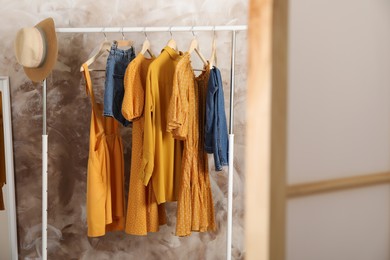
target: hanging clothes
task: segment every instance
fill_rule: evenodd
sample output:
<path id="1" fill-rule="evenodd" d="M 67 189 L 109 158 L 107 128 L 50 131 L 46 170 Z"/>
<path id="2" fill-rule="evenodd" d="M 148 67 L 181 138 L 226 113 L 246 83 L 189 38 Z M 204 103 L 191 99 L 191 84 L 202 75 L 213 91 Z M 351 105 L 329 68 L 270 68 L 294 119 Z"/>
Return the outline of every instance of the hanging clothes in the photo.
<path id="1" fill-rule="evenodd" d="M 160 225 L 166 224 L 166 216 L 164 204 L 158 205 L 155 196 L 151 182 L 145 187 L 140 177 L 142 170 L 142 155 L 143 145 L 144 123 L 144 108 L 145 94 L 146 78 L 149 66 L 154 58 L 149 59 L 145 58 L 143 54 L 139 53 L 136 57 L 129 65 L 126 70 L 124 81 L 124 86 L 125 90 L 122 107 L 122 113 L 126 119 L 133 122 L 132 129 L 132 150 L 131 163 L 130 180 L 126 221 L 125 232 L 134 235 L 145 235 L 149 232 L 157 232 Z"/>
<path id="2" fill-rule="evenodd" d="M 204 138 L 206 152 L 214 155 L 215 168 L 217 171 L 221 171 L 223 166 L 228 165 L 228 137 L 227 124 L 224 103 L 223 83 L 221 78 L 221 74 L 218 68 L 215 67 L 211 69 L 208 84 L 208 88 L 206 100 L 206 111 L 205 134 L 205 140 Z"/>
<path id="3" fill-rule="evenodd" d="M 106 68 L 105 88 L 104 97 L 104 116 L 109 116 L 113 117 L 117 120 L 124 126 L 128 126 L 130 122 L 124 118 L 121 112 L 122 104 L 124 93 L 124 75 L 127 67 L 130 62 L 134 59 L 135 55 L 133 47 L 128 48 L 130 49 L 123 50 L 118 48 L 118 44 L 115 40 L 111 47 L 110 52 L 107 59 Z"/>
<path id="4" fill-rule="evenodd" d="M 91 119 L 87 182 L 87 214 L 88 236 L 93 237 L 102 236 L 108 231 L 123 230 L 125 225 L 124 210 L 124 195 L 123 191 L 124 181 L 124 170 L 122 141 L 119 132 L 119 126 L 117 121 L 113 118 L 103 116 L 103 105 L 96 103 L 89 71 L 87 64 L 83 64 L 87 95 L 90 96 L 92 108 Z"/>
<path id="5" fill-rule="evenodd" d="M 210 70 L 208 65 L 204 67 L 204 71 L 197 77 L 195 75 L 191 66 L 190 54 L 186 52 L 177 64 L 173 82 L 173 87 L 170 105 L 168 111 L 167 131 L 172 133 L 173 137 L 177 139 L 184 140 L 184 149 L 182 161 L 182 180 L 178 197 L 176 233 L 177 236 L 187 236 L 191 234 L 191 231 L 214 231 L 216 227 L 215 222 L 214 209 L 209 176 L 207 155 L 203 146 L 204 133 L 206 93 Z"/>
<path id="6" fill-rule="evenodd" d="M 2 101 L 2 95 L 0 92 L 0 210 L 4 210 L 5 209 L 4 204 L 2 192 L 2 188 L 6 182 L 6 174 L 5 159 L 5 155 L 4 136 L 4 131 L 3 126 L 4 128 L 3 120 Z"/>
<path id="7" fill-rule="evenodd" d="M 174 72 L 181 55 L 167 45 L 158 57 L 150 64 L 147 75 L 145 97 L 145 120 L 144 137 L 142 161 L 142 178 L 144 185 L 148 185 L 150 179 L 151 180 L 157 201 L 160 204 L 169 201 L 176 201 L 178 189 L 180 184 L 180 172 L 181 166 L 182 144 L 179 140 L 175 140 L 170 133 L 166 132 L 167 116 L 167 112 L 172 92 L 172 85 Z"/>

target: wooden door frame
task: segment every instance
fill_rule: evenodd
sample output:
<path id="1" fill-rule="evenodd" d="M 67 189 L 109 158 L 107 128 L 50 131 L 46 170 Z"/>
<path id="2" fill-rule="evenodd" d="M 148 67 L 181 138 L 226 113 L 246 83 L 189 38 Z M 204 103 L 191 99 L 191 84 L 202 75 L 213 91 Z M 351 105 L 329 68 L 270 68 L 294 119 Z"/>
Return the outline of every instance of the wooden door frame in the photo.
<path id="1" fill-rule="evenodd" d="M 354 188 L 359 188 L 390 183 L 390 172 L 359 173 L 360 175 L 325 180 L 287 185 L 286 180 L 286 170 L 287 154 L 286 150 L 287 138 L 287 98 L 288 88 L 287 84 L 288 50 L 288 0 L 250 0 L 248 31 L 248 75 L 247 98 L 246 163 L 246 208 L 245 219 L 246 259 L 267 260 L 284 260 L 286 256 L 286 199 L 327 192 L 332 192 Z"/>
<path id="2" fill-rule="evenodd" d="M 251 0 L 249 8 L 248 56 L 247 121 L 246 144 L 246 212 L 245 217 L 246 259 L 267 260 L 285 260 L 286 192 L 286 185 L 287 101 L 287 63 L 288 31 L 288 0 Z"/>

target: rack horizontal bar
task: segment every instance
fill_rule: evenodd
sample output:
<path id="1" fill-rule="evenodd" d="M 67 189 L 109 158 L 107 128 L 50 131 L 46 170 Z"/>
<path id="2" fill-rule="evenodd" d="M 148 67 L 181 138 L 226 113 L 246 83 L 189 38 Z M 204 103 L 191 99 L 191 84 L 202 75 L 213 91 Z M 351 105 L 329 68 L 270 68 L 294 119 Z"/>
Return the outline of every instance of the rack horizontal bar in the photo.
<path id="1" fill-rule="evenodd" d="M 193 32 L 200 31 L 247 31 L 247 25 L 234 25 L 232 26 L 175 26 L 167 27 L 169 26 L 163 27 L 85 27 L 63 28 L 56 28 L 56 32 L 61 33 L 103 33 L 101 32 L 108 33 L 135 32 L 190 32 L 195 31 Z"/>

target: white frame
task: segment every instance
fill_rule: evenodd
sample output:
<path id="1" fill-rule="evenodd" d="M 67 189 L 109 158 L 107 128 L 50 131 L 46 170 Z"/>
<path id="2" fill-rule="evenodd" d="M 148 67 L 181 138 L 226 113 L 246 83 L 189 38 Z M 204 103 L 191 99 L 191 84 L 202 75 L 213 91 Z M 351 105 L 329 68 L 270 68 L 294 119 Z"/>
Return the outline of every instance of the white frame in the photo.
<path id="1" fill-rule="evenodd" d="M 13 147 L 12 136 L 12 128 L 10 94 L 9 77 L 4 76 L 0 76 L 0 90 L 2 94 L 2 105 L 3 117 L 4 137 L 5 154 L 6 176 L 6 180 L 5 191 L 7 195 L 7 204 L 8 208 L 6 209 L 7 215 L 9 235 L 9 239 L 11 246 L 11 259 L 18 259 L 17 229 L 16 212 L 15 190 L 14 177 Z"/>

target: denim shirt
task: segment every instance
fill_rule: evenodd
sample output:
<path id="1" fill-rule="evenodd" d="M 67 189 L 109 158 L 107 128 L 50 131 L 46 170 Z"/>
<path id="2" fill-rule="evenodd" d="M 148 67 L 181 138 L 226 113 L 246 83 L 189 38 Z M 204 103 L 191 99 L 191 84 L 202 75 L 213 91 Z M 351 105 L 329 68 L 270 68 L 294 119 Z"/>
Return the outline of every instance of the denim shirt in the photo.
<path id="1" fill-rule="evenodd" d="M 208 83 L 208 89 L 206 99 L 206 113 L 205 136 L 205 149 L 207 153 L 213 153 L 214 157 L 215 167 L 217 171 L 221 171 L 223 166 L 228 165 L 228 135 L 226 117 L 224 103 L 224 97 L 222 81 L 220 72 L 218 68 L 215 67 L 210 70 L 210 75 Z"/>

